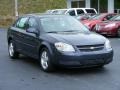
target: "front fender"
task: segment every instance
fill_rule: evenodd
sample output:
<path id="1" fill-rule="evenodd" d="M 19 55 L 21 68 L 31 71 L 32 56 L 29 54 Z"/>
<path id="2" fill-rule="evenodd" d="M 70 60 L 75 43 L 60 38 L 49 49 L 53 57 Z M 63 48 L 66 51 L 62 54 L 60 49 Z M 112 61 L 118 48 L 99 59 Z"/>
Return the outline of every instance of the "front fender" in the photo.
<path id="1" fill-rule="evenodd" d="M 40 48 L 41 50 L 43 46 L 44 47 L 45 46 L 49 51 L 52 56 L 54 55 L 53 51 L 54 53 L 53 49 L 54 51 L 54 45 L 51 44 L 47 42 L 42 42 Z"/>

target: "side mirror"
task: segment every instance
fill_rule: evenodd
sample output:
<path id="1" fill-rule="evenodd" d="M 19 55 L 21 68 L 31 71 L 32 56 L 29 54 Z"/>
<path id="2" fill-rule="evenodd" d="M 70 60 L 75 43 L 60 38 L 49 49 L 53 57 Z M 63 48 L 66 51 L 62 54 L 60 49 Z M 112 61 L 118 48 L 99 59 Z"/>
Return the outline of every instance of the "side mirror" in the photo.
<path id="1" fill-rule="evenodd" d="M 37 31 L 35 28 L 29 28 L 25 30 L 27 31 L 26 32 L 35 34 L 36 36 L 39 35 L 38 29 Z"/>
<path id="2" fill-rule="evenodd" d="M 25 24 L 24 27 L 26 29 L 30 28 L 29 27 L 29 24 Z"/>

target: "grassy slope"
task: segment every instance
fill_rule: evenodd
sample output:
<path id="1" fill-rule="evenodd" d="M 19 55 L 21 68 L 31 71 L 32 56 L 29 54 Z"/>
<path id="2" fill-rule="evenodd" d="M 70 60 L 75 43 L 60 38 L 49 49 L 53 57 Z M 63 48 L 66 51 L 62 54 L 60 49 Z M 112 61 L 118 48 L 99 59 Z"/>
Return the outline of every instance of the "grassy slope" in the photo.
<path id="1" fill-rule="evenodd" d="M 18 0 L 19 4 L 19 10 L 20 14 L 31 13 L 43 12 L 48 9 L 59 8 L 65 8 L 66 6 L 66 0 Z M 5 15 L 10 16 L 8 15 L 13 16 L 14 14 L 14 0 L 0 0 L 0 16 L 7 16 Z"/>
<path id="2" fill-rule="evenodd" d="M 66 8 L 66 0 L 18 0 L 19 14 L 34 13 L 40 13 L 45 11 L 49 9 L 60 8 Z M 15 20 L 11 19 L 12 16 L 14 16 L 14 0 L 0 0 L 0 27 L 3 26 L 9 26 L 11 23 L 12 22 Z"/>

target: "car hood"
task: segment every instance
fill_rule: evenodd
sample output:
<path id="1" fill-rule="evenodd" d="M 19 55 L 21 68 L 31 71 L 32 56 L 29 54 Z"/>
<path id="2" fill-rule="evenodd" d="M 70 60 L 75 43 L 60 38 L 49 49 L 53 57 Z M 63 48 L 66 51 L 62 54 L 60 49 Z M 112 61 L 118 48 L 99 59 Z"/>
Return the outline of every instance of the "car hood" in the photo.
<path id="1" fill-rule="evenodd" d="M 88 26 L 91 31 L 95 25 L 100 23 L 102 21 L 98 20 L 88 20 L 87 22 L 87 20 L 82 23 L 87 26 L 87 28 Z"/>
<path id="2" fill-rule="evenodd" d="M 83 23 L 89 26 L 89 24 L 95 24 L 101 22 L 100 20 L 84 20 Z"/>
<path id="3" fill-rule="evenodd" d="M 57 40 L 57 42 L 62 42 L 69 43 L 73 45 L 91 45 L 100 44 L 104 44 L 106 40 L 107 39 L 102 36 L 95 33 L 63 33 L 65 34 L 61 33 L 49 33 L 50 36 Z"/>

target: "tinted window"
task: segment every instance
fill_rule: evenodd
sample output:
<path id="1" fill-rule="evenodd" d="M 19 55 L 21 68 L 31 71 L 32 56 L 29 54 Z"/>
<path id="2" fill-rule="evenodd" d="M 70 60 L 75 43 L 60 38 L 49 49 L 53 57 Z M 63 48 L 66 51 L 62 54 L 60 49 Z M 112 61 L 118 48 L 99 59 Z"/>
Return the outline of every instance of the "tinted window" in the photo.
<path id="1" fill-rule="evenodd" d="M 95 9 L 85 9 L 87 13 L 97 13 L 93 10 Z"/>
<path id="2" fill-rule="evenodd" d="M 74 10 L 70 10 L 68 13 L 70 14 L 68 15 L 75 16 L 75 11 Z"/>
<path id="3" fill-rule="evenodd" d="M 80 15 L 80 14 L 84 14 L 84 11 L 79 9 L 78 11 L 77 9 L 77 14 Z"/>
<path id="4" fill-rule="evenodd" d="M 16 26 L 17 27 L 23 29 L 25 29 L 25 25 L 28 19 L 27 17 L 23 17 L 25 18 L 21 18 L 17 21 Z"/>

